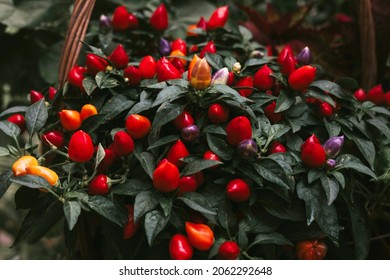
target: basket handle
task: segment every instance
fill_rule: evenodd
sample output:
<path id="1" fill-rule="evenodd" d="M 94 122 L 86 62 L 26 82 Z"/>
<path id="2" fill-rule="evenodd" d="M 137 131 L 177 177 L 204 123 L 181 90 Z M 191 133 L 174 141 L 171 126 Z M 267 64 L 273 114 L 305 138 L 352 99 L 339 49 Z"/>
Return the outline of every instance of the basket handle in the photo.
<path id="1" fill-rule="evenodd" d="M 82 46 L 81 41 L 84 40 L 90 19 L 96 0 L 76 0 L 74 6 L 70 20 L 64 44 L 61 55 L 58 76 L 58 89 L 62 88 L 67 80 L 67 76 L 70 70 L 76 63 Z"/>

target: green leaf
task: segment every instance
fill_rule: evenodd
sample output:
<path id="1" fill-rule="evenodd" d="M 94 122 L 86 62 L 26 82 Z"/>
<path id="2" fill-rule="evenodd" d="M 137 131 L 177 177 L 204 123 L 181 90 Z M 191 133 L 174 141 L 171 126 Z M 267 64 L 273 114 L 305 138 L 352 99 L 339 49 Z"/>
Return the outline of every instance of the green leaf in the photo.
<path id="1" fill-rule="evenodd" d="M 212 259 L 214 257 L 218 254 L 219 248 L 219 247 L 227 240 L 223 238 L 219 238 L 215 240 L 212 246 L 209 251 L 208 258 L 208 259 Z M 244 248 L 240 246 L 241 250 L 242 249 Z"/>
<path id="2" fill-rule="evenodd" d="M 210 134 L 207 134 L 206 139 L 207 137 L 207 142 L 211 150 L 224 160 L 230 160 L 233 158 L 234 150 L 231 146 L 228 145 L 226 141 L 219 138 Z"/>
<path id="3" fill-rule="evenodd" d="M 154 130 L 161 127 L 174 119 L 182 113 L 187 105 L 188 104 L 177 105 L 179 104 L 172 104 L 168 102 L 164 102 L 158 109 L 155 115 L 152 126 Z"/>
<path id="4" fill-rule="evenodd" d="M 208 201 L 202 194 L 194 192 L 187 192 L 181 197 L 177 198 L 177 200 L 179 200 L 186 204 L 186 205 L 192 209 L 202 213 L 212 215 L 216 215 L 216 213 L 211 206 L 210 206 Z"/>
<path id="5" fill-rule="evenodd" d="M 341 99 L 352 100 L 352 97 L 345 94 L 340 86 L 341 85 L 336 84 L 336 83 L 326 80 L 316 80 L 318 81 L 314 81 L 310 86 L 311 87 L 316 87 L 324 91 L 329 93 L 334 96 Z"/>
<path id="6" fill-rule="evenodd" d="M 234 211 L 233 210 L 231 203 L 229 200 L 225 199 L 218 209 L 218 220 L 221 226 L 229 232 L 236 226 L 237 222 L 237 217 Z"/>
<path id="7" fill-rule="evenodd" d="M 295 99 L 294 97 L 287 94 L 283 91 L 282 91 L 279 96 L 276 102 L 276 104 L 275 113 L 279 113 L 287 110 L 295 103 Z"/>
<path id="8" fill-rule="evenodd" d="M 142 192 L 149 190 L 152 188 L 152 183 L 145 180 L 134 178 L 132 178 L 119 185 L 112 187 L 111 190 L 112 193 L 120 195 L 135 196 Z"/>
<path id="9" fill-rule="evenodd" d="M 243 72 L 247 67 L 251 67 L 254 66 L 259 67 L 263 65 L 268 63 L 269 61 L 269 59 L 262 58 L 264 59 L 251 58 L 246 61 L 244 67 L 242 69 Z"/>
<path id="10" fill-rule="evenodd" d="M 299 182 L 297 185 L 297 193 L 299 198 L 305 201 L 306 208 L 307 224 L 310 225 L 313 221 L 317 221 L 317 222 L 320 227 L 337 246 L 338 242 L 339 232 L 340 228 L 338 224 L 336 208 L 335 208 L 334 204 L 328 205 L 328 201 L 326 195 L 319 185 L 307 185 L 303 182 Z"/>
<path id="11" fill-rule="evenodd" d="M 69 230 L 72 230 L 76 224 L 79 216 L 81 212 L 81 208 L 80 203 L 76 200 L 66 200 L 64 203 L 64 207 L 63 205 L 65 217 L 67 221 Z"/>
<path id="12" fill-rule="evenodd" d="M 91 196 L 89 199 L 88 204 L 90 208 L 102 216 L 116 224 L 120 226 L 121 228 L 126 223 L 127 219 L 128 218 L 126 213 L 120 209 L 110 200 L 104 197 L 96 195 L 97 196 Z"/>
<path id="13" fill-rule="evenodd" d="M 367 175 L 370 176 L 375 179 L 377 178 L 375 173 L 366 166 L 356 157 L 352 155 L 348 154 L 343 154 L 337 158 L 337 163 L 336 167 L 338 171 L 344 168 L 356 170 L 357 171 Z"/>
<path id="14" fill-rule="evenodd" d="M 50 183 L 45 179 L 41 177 L 33 175 L 22 175 L 24 176 L 12 177 L 10 180 L 15 183 L 21 185 L 31 188 L 36 189 L 42 188 L 46 189 L 50 189 L 51 187 Z"/>
<path id="15" fill-rule="evenodd" d="M 152 144 L 147 148 L 148 151 L 154 149 L 171 143 L 176 141 L 181 138 L 177 135 L 169 135 L 164 137 L 163 137 L 158 140 Z"/>
<path id="16" fill-rule="evenodd" d="M 165 217 L 163 213 L 161 211 L 157 210 L 153 210 L 153 211 L 147 213 L 145 217 L 145 231 L 149 246 L 152 246 L 154 241 L 157 236 L 164 228 L 168 222 L 169 221 L 169 217 Z"/>
<path id="17" fill-rule="evenodd" d="M 328 121 L 325 117 L 324 119 L 324 123 L 326 128 L 329 135 L 329 137 L 336 136 L 338 136 L 339 135 L 341 131 L 341 127 L 337 122 L 333 121 Z"/>
<path id="18" fill-rule="evenodd" d="M 320 177 L 321 184 L 325 192 L 327 197 L 328 205 L 331 205 L 336 198 L 337 198 L 339 191 L 339 186 L 338 181 L 334 179 L 327 176 L 321 176 L 321 179 Z"/>
<path id="19" fill-rule="evenodd" d="M 159 203 L 161 207 L 163 210 L 165 216 L 168 217 L 169 217 L 170 214 L 172 209 L 173 203 L 173 198 L 171 197 L 161 196 L 160 199 Z"/>
<path id="20" fill-rule="evenodd" d="M 290 203 L 286 203 L 286 201 L 279 197 L 275 195 L 263 194 L 260 199 L 260 203 L 264 208 L 267 212 L 274 216 L 282 219 L 296 222 L 305 220 L 305 211 L 297 199 L 294 200 Z"/>
<path id="21" fill-rule="evenodd" d="M 88 76 L 84 78 L 82 82 L 83 87 L 88 96 L 90 96 L 98 86 L 97 85 L 97 84 L 93 78 L 89 76 Z"/>
<path id="22" fill-rule="evenodd" d="M 225 130 L 224 130 L 222 126 L 216 125 L 207 125 L 202 131 L 202 133 L 208 133 L 222 135 L 226 136 L 227 134 Z"/>
<path id="23" fill-rule="evenodd" d="M 106 154 L 104 149 L 102 145 L 100 144 L 102 143 L 99 143 L 96 155 L 95 164 L 95 171 L 99 165 L 104 158 Z"/>
<path id="24" fill-rule="evenodd" d="M 281 137 L 286 134 L 286 133 L 290 131 L 291 127 L 286 125 L 280 124 L 275 124 L 270 127 L 270 128 L 267 132 L 267 134 L 268 138 L 272 139 L 276 139 Z"/>
<path id="25" fill-rule="evenodd" d="M 383 107 L 374 107 L 370 108 L 370 110 L 371 111 L 382 114 L 388 116 L 390 116 L 390 110 L 387 109 Z"/>
<path id="26" fill-rule="evenodd" d="M 379 130 L 379 132 L 386 136 L 389 141 L 390 141 L 390 128 L 388 127 L 388 123 L 386 123 L 377 118 L 373 118 L 375 119 L 371 119 L 367 120 L 367 122 L 375 127 Z"/>
<path id="27" fill-rule="evenodd" d="M 311 184 L 315 181 L 317 180 L 323 175 L 323 171 L 321 170 L 314 169 L 310 169 L 308 172 L 308 183 Z"/>
<path id="28" fill-rule="evenodd" d="M 111 98 L 111 99 L 107 101 L 101 109 L 100 114 L 106 115 L 105 117 L 107 123 L 113 119 L 122 113 L 129 110 L 134 104 L 135 102 L 131 100 L 130 100 L 124 95 L 116 95 Z"/>
<path id="29" fill-rule="evenodd" d="M 275 174 L 273 171 L 266 168 L 259 164 L 254 164 L 253 166 L 257 173 L 266 180 L 284 188 L 287 190 L 289 190 L 289 186 L 281 179 L 279 175 Z"/>
<path id="30" fill-rule="evenodd" d="M 154 157 L 151 153 L 147 152 L 144 152 L 140 153 L 135 153 L 136 158 L 138 159 L 141 164 L 141 165 L 150 178 L 153 178 L 153 173 L 156 167 L 156 161 Z"/>
<path id="31" fill-rule="evenodd" d="M 4 116 L 13 114 L 17 113 L 21 113 L 26 112 L 26 111 L 28 108 L 28 106 L 15 106 L 13 107 L 12 107 L 8 109 L 7 109 L 0 113 L 0 118 L 4 117 Z"/>
<path id="32" fill-rule="evenodd" d="M 48 118 L 48 112 L 47 108 L 45 104 L 45 99 L 43 98 L 37 102 L 33 104 L 27 109 L 25 117 L 26 121 L 26 126 L 29 133 L 31 137 L 42 128 L 45 124 Z"/>
<path id="33" fill-rule="evenodd" d="M 256 245 L 268 244 L 283 245 L 288 245 L 293 246 L 293 244 L 287 239 L 282 235 L 276 232 L 272 232 L 274 233 L 270 233 L 262 234 L 264 233 L 257 234 L 253 242 L 248 246 L 247 250 Z"/>
<path id="34" fill-rule="evenodd" d="M 143 191 L 136 196 L 134 206 L 134 219 L 135 223 L 138 223 L 139 219 L 146 213 L 152 210 L 158 205 L 159 201 L 159 197 L 155 191 Z"/>
<path id="35" fill-rule="evenodd" d="M 238 243 L 239 247 L 243 250 L 246 250 L 248 246 L 249 241 L 248 238 L 247 233 L 245 229 L 245 223 L 240 222 L 239 224 L 238 231 Z"/>
<path id="36" fill-rule="evenodd" d="M 309 88 L 305 94 L 305 97 L 310 97 L 315 98 L 328 103 L 332 106 L 335 107 L 335 103 L 331 96 L 329 95 L 314 89 L 313 88 Z"/>
<path id="37" fill-rule="evenodd" d="M 87 118 L 83 121 L 80 129 L 84 131 L 89 134 L 91 134 L 97 130 L 100 126 L 107 122 L 107 115 L 101 114 L 96 114 Z"/>
<path id="38" fill-rule="evenodd" d="M 202 170 L 206 169 L 223 164 L 222 162 L 214 160 L 208 160 L 200 159 L 187 164 L 183 169 L 181 173 L 181 176 L 186 176 L 194 174 Z"/>
<path id="39" fill-rule="evenodd" d="M 242 36 L 243 41 L 250 41 L 253 37 L 252 32 L 247 28 L 241 25 L 238 26 L 239 30 L 239 31 Z"/>
<path id="40" fill-rule="evenodd" d="M 0 147 L 0 157 L 6 156 L 10 155 L 10 151 L 6 148 L 2 147 Z"/>
<path id="41" fill-rule="evenodd" d="M 165 82 L 155 83 L 151 85 L 147 86 L 147 88 L 152 89 L 163 89 L 167 87 L 167 82 L 163 81 Z"/>
<path id="42" fill-rule="evenodd" d="M 334 172 L 331 173 L 333 177 L 337 180 L 343 189 L 345 188 L 345 179 L 344 175 L 340 172 L 336 172 L 338 171 Z"/>
<path id="43" fill-rule="evenodd" d="M 17 139 L 21 132 L 20 128 L 15 124 L 8 121 L 0 121 L 0 130 L 4 132 L 7 135 L 13 138 L 13 139 Z"/>
<path id="44" fill-rule="evenodd" d="M 376 153 L 374 144 L 369 140 L 361 137 L 355 134 L 350 130 L 346 128 L 343 131 L 346 137 L 354 142 L 357 146 L 359 150 L 362 154 L 369 164 L 372 170 L 374 170 L 375 156 Z"/>
<path id="45" fill-rule="evenodd" d="M 224 61 L 222 57 L 218 54 L 210 53 L 206 53 L 206 55 L 205 56 L 207 61 L 211 67 L 217 70 L 219 70 L 224 67 Z"/>
<path id="46" fill-rule="evenodd" d="M 353 91 L 359 88 L 359 84 L 358 83 L 355 79 L 347 77 L 344 77 L 337 79 L 335 82 L 343 88 L 349 89 L 349 90 Z"/>
<path id="47" fill-rule="evenodd" d="M 2 198 L 5 193 L 8 189 L 11 184 L 11 180 L 10 180 L 13 174 L 12 170 L 10 170 L 3 172 L 0 176 L 0 199 Z"/>
<path id="48" fill-rule="evenodd" d="M 163 104 L 165 102 L 170 102 L 179 98 L 183 97 L 185 92 L 187 92 L 187 89 L 179 86 L 171 86 L 163 88 L 158 94 L 157 97 L 152 106 L 153 107 Z"/>

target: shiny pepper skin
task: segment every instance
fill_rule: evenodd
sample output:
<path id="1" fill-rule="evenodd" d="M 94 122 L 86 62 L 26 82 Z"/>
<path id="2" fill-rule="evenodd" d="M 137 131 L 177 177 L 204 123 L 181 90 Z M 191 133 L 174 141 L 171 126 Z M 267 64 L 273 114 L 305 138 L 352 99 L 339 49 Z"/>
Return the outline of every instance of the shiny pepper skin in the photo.
<path id="1" fill-rule="evenodd" d="M 104 196 L 104 195 L 108 194 L 111 183 L 109 178 L 105 175 L 104 174 L 100 174 L 100 175 L 95 176 L 89 184 L 88 191 L 89 194 L 92 195 L 100 195 Z"/>
<path id="2" fill-rule="evenodd" d="M 90 75 L 95 76 L 98 72 L 103 71 L 105 71 L 107 66 L 108 66 L 108 61 L 102 58 L 97 55 L 90 53 L 86 55 L 86 66 L 87 70 Z"/>
<path id="3" fill-rule="evenodd" d="M 14 114 L 7 118 L 8 121 L 15 124 L 16 125 L 20 128 L 22 134 L 26 129 L 26 122 L 25 117 L 21 114 Z"/>
<path id="4" fill-rule="evenodd" d="M 239 94 L 242 96 L 247 97 L 251 96 L 253 92 L 253 89 L 249 89 L 252 88 L 254 86 L 253 77 L 251 76 L 246 76 L 248 77 L 243 77 L 238 80 L 235 85 L 237 87 L 251 87 L 247 89 L 237 89 Z"/>
<path id="5" fill-rule="evenodd" d="M 50 86 L 49 89 L 48 94 L 49 100 L 53 100 L 55 98 L 57 91 L 54 87 Z"/>
<path id="6" fill-rule="evenodd" d="M 231 200 L 235 202 L 244 202 L 248 200 L 250 196 L 251 192 L 249 185 L 243 180 L 241 179 L 235 179 L 230 181 L 227 185 L 226 190 L 226 196 Z"/>
<path id="7" fill-rule="evenodd" d="M 139 229 L 140 225 L 138 222 L 137 225 L 134 221 L 134 205 L 125 205 L 125 206 L 127 209 L 128 214 L 128 218 L 126 224 L 124 225 L 123 232 L 123 239 L 126 240 L 131 239 Z"/>
<path id="8" fill-rule="evenodd" d="M 84 77 L 84 76 L 87 71 L 87 69 L 86 68 L 81 66 L 76 65 L 72 67 L 68 75 L 68 80 L 69 84 L 70 84 L 81 89 L 83 89 L 83 85 L 82 84 Z"/>
<path id="9" fill-rule="evenodd" d="M 130 24 L 129 16 L 129 12 L 127 10 L 125 6 L 118 6 L 114 11 L 112 19 L 112 23 L 111 23 L 114 30 L 117 31 L 122 32 L 129 28 Z"/>
<path id="10" fill-rule="evenodd" d="M 38 166 L 39 164 L 36 158 L 32 156 L 28 155 L 24 155 L 26 156 L 23 156 L 14 162 L 12 166 L 12 169 L 14 176 L 20 176 L 28 174 L 26 173 L 26 168 L 32 166 Z"/>
<path id="11" fill-rule="evenodd" d="M 279 54 L 277 60 L 277 62 L 281 65 L 287 56 L 290 55 L 292 56 L 293 54 L 292 50 L 290 45 L 286 45 Z"/>
<path id="12" fill-rule="evenodd" d="M 39 92 L 34 90 L 30 90 L 30 100 L 31 104 L 33 104 L 44 98 L 43 94 Z"/>
<path id="13" fill-rule="evenodd" d="M 218 8 L 215 10 L 214 10 L 207 23 L 207 29 L 210 30 L 214 30 L 217 28 L 223 28 L 226 23 L 228 19 L 229 13 L 229 9 L 227 5 Z"/>
<path id="14" fill-rule="evenodd" d="M 168 152 L 166 158 L 167 160 L 173 164 L 174 164 L 179 167 L 182 167 L 184 164 L 180 159 L 187 157 L 190 154 L 188 150 L 184 144 L 181 140 L 177 140 L 171 147 Z"/>
<path id="15" fill-rule="evenodd" d="M 118 156 L 126 156 L 132 153 L 134 149 L 134 142 L 130 135 L 127 132 L 123 131 L 119 131 L 114 135 L 114 139 L 112 148 L 114 153 Z"/>
<path id="16" fill-rule="evenodd" d="M 59 178 L 56 172 L 49 168 L 42 166 L 29 166 L 27 167 L 26 168 L 26 174 L 38 176 L 43 178 L 47 180 L 51 186 L 54 186 L 58 184 Z"/>
<path id="17" fill-rule="evenodd" d="M 296 245 L 296 255 L 298 259 L 303 260 L 322 260 L 326 255 L 327 251 L 327 247 L 326 243 L 320 240 L 319 240 L 313 239 L 315 240 L 307 240 L 299 242 Z"/>
<path id="18" fill-rule="evenodd" d="M 185 193 L 190 192 L 195 192 L 197 188 L 198 184 L 195 175 L 191 175 L 187 176 L 184 176 L 180 178 L 178 188 L 177 196 L 181 196 Z"/>
<path id="19" fill-rule="evenodd" d="M 354 96 L 357 101 L 362 102 L 366 101 L 367 99 L 367 95 L 365 91 L 361 88 L 360 88 L 354 92 Z"/>
<path id="20" fill-rule="evenodd" d="M 208 151 L 205 151 L 202 158 L 205 160 L 213 160 L 222 162 L 222 161 L 218 155 L 216 154 L 211 150 L 206 150 Z M 210 167 L 210 169 L 214 169 L 218 167 L 218 165 L 217 165 Z"/>
<path id="21" fill-rule="evenodd" d="M 301 151 L 301 158 L 304 164 L 309 167 L 312 168 L 318 168 L 322 166 L 326 161 L 326 154 L 324 148 L 319 144 L 315 143 L 311 143 L 306 145 L 305 145 L 303 149 Z"/>
<path id="22" fill-rule="evenodd" d="M 319 114 L 324 117 L 331 117 L 334 113 L 334 109 L 330 104 L 326 102 L 322 102 L 319 106 Z"/>
<path id="23" fill-rule="evenodd" d="M 384 102 L 384 92 L 381 84 L 379 84 L 369 90 L 367 96 L 366 96 L 368 101 L 370 101 L 377 105 L 382 105 Z"/>
<path id="24" fill-rule="evenodd" d="M 197 62 L 201 60 L 201 58 L 195 54 L 192 59 L 188 67 L 188 74 L 187 79 L 190 81 L 191 80 L 192 72 L 193 69 L 197 63 Z"/>
<path id="25" fill-rule="evenodd" d="M 66 110 L 66 109 L 59 112 L 60 121 L 63 128 L 68 131 L 74 131 L 79 129 L 81 125 L 82 122 L 80 113 L 78 111 L 74 110 Z"/>
<path id="26" fill-rule="evenodd" d="M 294 90 L 298 91 L 302 91 L 306 89 L 314 80 L 316 75 L 316 67 L 314 67 L 309 65 L 305 65 L 297 69 L 293 72 L 291 74 L 288 79 L 289 86 Z"/>
<path id="27" fill-rule="evenodd" d="M 134 139 L 140 139 L 148 135 L 151 129 L 151 124 L 150 120 L 146 117 L 138 114 L 130 114 L 126 119 L 125 126 L 126 124 L 126 129 L 129 135 Z"/>
<path id="28" fill-rule="evenodd" d="M 129 14 L 128 18 L 129 22 L 129 29 L 136 29 L 138 27 L 139 23 L 138 19 L 134 14 L 130 13 Z"/>
<path id="29" fill-rule="evenodd" d="M 269 119 L 272 124 L 278 123 L 282 121 L 283 117 L 284 116 L 280 113 L 275 113 L 276 106 L 276 102 L 274 101 L 268 105 L 264 108 L 264 112 L 265 116 Z"/>
<path id="30" fill-rule="evenodd" d="M 142 74 L 138 68 L 132 65 L 126 67 L 123 73 L 123 76 L 126 78 L 129 85 L 134 87 L 135 86 L 139 85 L 140 82 L 142 78 Z"/>
<path id="31" fill-rule="evenodd" d="M 62 148 L 65 145 L 64 136 L 63 132 L 58 130 L 52 130 L 54 131 L 49 131 L 45 133 L 41 136 L 42 143 L 48 147 L 50 147 L 53 145 L 58 148 Z"/>
<path id="32" fill-rule="evenodd" d="M 153 174 L 153 185 L 156 190 L 163 192 L 170 192 L 175 190 L 178 188 L 180 177 L 180 173 L 178 167 L 166 159 L 163 159 L 158 165 Z"/>
<path id="33" fill-rule="evenodd" d="M 223 104 L 219 103 L 215 103 L 211 105 L 210 106 L 207 112 L 209 121 L 214 124 L 220 124 L 228 121 L 230 115 L 230 111 L 229 107 Z"/>
<path id="34" fill-rule="evenodd" d="M 104 151 L 105 151 L 105 155 L 103 159 L 99 164 L 97 168 L 97 169 L 99 173 L 103 173 L 113 165 L 117 157 L 116 156 L 112 149 L 108 148 L 105 148 Z"/>
<path id="35" fill-rule="evenodd" d="M 238 245 L 235 241 L 225 241 L 225 242 L 221 244 L 218 250 L 218 258 L 222 260 L 236 260 L 240 254 L 240 249 Z"/>
<path id="36" fill-rule="evenodd" d="M 168 28 L 168 14 L 166 8 L 164 4 L 161 4 L 161 5 L 157 7 L 150 18 L 150 23 L 153 28 L 158 31 L 163 31 Z"/>
<path id="37" fill-rule="evenodd" d="M 296 61 L 294 57 L 293 57 L 291 53 L 288 53 L 287 55 L 281 64 L 281 71 L 284 75 L 288 77 L 293 72 L 296 70 Z"/>
<path id="38" fill-rule="evenodd" d="M 207 21 L 203 18 L 205 17 L 201 16 L 197 24 L 196 23 L 196 27 L 201 29 L 206 30 L 207 28 Z"/>
<path id="39" fill-rule="evenodd" d="M 320 142 L 316 135 L 314 134 L 313 134 L 308 138 L 307 138 L 303 144 L 302 143 L 301 150 L 303 149 L 310 144 L 314 143 L 319 144 L 320 144 Z"/>
<path id="40" fill-rule="evenodd" d="M 89 161 L 92 157 L 94 153 L 94 147 L 92 139 L 89 134 L 81 130 L 79 130 L 72 135 L 69 142 L 68 151 L 69 158 L 73 161 L 83 163 Z"/>
<path id="41" fill-rule="evenodd" d="M 185 225 L 186 232 L 190 243 L 193 247 L 201 251 L 206 251 L 210 249 L 214 242 L 214 234 L 210 227 L 205 224 L 197 224 L 189 222 L 186 222 Z"/>
<path id="42" fill-rule="evenodd" d="M 275 82 L 275 78 L 269 75 L 273 73 L 273 71 L 267 66 L 269 65 L 264 65 L 257 71 L 253 77 L 253 84 L 255 88 L 262 91 L 266 91 L 272 88 Z"/>
<path id="43" fill-rule="evenodd" d="M 182 61 L 185 59 L 181 59 L 176 57 L 174 58 L 173 59 L 171 63 L 179 72 L 181 76 L 185 71 L 185 66 Z"/>
<path id="44" fill-rule="evenodd" d="M 186 235 L 180 234 L 175 234 L 171 239 L 169 243 L 169 253 L 172 260 L 189 260 L 192 258 L 193 254 L 193 249 Z"/>
<path id="45" fill-rule="evenodd" d="M 172 42 L 171 49 L 173 51 L 178 50 L 182 52 L 185 57 L 187 54 L 187 43 L 183 40 L 180 38 L 178 38 Z"/>
<path id="46" fill-rule="evenodd" d="M 186 127 L 194 124 L 194 120 L 190 112 L 188 111 L 183 111 L 180 115 L 173 120 L 173 123 L 175 127 L 179 130 L 181 130 Z"/>
<path id="47" fill-rule="evenodd" d="M 83 121 L 89 117 L 93 116 L 94 115 L 98 114 L 97 108 L 94 105 L 90 104 L 86 104 L 81 108 L 80 115 L 82 121 Z"/>
<path id="48" fill-rule="evenodd" d="M 206 88 L 210 85 L 211 79 L 211 69 L 205 57 L 197 62 L 192 70 L 190 80 L 190 84 L 194 89 L 198 90 L 202 90 Z"/>
<path id="49" fill-rule="evenodd" d="M 125 69 L 127 66 L 129 62 L 129 58 L 122 44 L 119 44 L 111 53 L 109 57 L 109 60 L 115 68 L 120 69 Z"/>
<path id="50" fill-rule="evenodd" d="M 236 147 L 241 141 L 252 138 L 252 129 L 251 124 L 249 120 L 246 116 L 238 116 L 231 120 L 228 124 L 226 128 L 227 137 L 227 141 L 231 146 Z"/>
<path id="51" fill-rule="evenodd" d="M 156 68 L 157 78 L 159 82 L 161 82 L 172 79 L 177 79 L 181 78 L 181 74 L 172 64 L 167 58 L 164 57 L 157 61 Z"/>
<path id="52" fill-rule="evenodd" d="M 216 47 L 214 43 L 214 41 L 209 41 L 201 51 L 200 55 L 199 56 L 200 58 L 204 58 L 206 54 L 207 53 L 214 53 L 214 55 L 217 51 Z"/>
<path id="53" fill-rule="evenodd" d="M 143 57 L 140 62 L 138 68 L 141 73 L 141 77 L 144 79 L 151 79 L 155 76 L 156 72 L 156 62 L 154 58 L 152 56 L 148 55 L 148 56 Z"/>
<path id="54" fill-rule="evenodd" d="M 284 145 L 279 142 L 275 141 L 270 145 L 270 147 L 268 148 L 268 152 L 269 154 L 280 153 L 285 153 L 287 151 Z"/>

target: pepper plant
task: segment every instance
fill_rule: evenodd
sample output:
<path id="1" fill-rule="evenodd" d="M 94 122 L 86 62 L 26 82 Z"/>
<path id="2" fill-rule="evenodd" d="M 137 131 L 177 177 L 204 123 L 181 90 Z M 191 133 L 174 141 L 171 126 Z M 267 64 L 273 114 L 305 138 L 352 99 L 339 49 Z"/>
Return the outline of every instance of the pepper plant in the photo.
<path id="1" fill-rule="evenodd" d="M 0 148 L 1 156 L 10 156 L 15 160 L 11 168 L 0 175 L 0 195 L 4 194 L 12 183 L 19 186 L 15 194 L 16 208 L 28 210 L 14 243 L 38 241 L 56 223 L 63 222 L 65 240 L 70 258 L 157 259 L 284 259 L 366 258 L 369 251 L 370 227 L 361 194 L 387 177 L 375 170 L 376 152 L 390 142 L 388 95 L 377 89 L 367 94 L 361 91 L 357 82 L 349 78 L 330 81 L 319 65 L 310 65 L 310 50 L 306 48 L 296 54 L 287 46 L 276 56 L 271 56 L 265 47 L 253 41 L 251 31 L 244 27 L 232 28 L 226 27 L 231 7 L 223 6 L 188 26 L 186 37 L 176 38 L 169 35 L 169 13 L 165 5 L 161 4 L 153 10 L 146 8 L 130 11 L 123 5 L 102 16 L 97 26 L 91 23 L 93 45 L 85 43 L 87 51 L 81 55 L 86 63 L 72 67 L 64 88 L 32 93 L 30 106 L 15 106 L 1 113 L 0 128 L 14 143 Z"/>

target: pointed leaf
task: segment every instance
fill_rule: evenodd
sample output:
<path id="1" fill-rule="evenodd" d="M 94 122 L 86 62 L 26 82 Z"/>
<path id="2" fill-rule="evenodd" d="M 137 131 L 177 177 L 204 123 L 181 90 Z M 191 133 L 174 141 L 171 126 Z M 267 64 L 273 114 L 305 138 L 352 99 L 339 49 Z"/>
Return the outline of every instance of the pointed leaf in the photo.
<path id="1" fill-rule="evenodd" d="M 81 212 L 81 207 L 79 202 L 75 200 L 69 200 L 71 201 L 66 200 L 64 203 L 64 211 L 65 217 L 67 221 L 69 230 L 72 230 L 76 224 L 79 216 Z"/>
<path id="2" fill-rule="evenodd" d="M 293 244 L 287 239 L 282 235 L 276 232 L 272 233 L 262 234 L 257 234 L 253 242 L 249 245 L 248 249 L 256 245 L 267 244 L 284 245 L 288 245 L 293 246 Z"/>
<path id="3" fill-rule="evenodd" d="M 321 176 L 320 181 L 321 179 L 321 184 L 326 194 L 328 202 L 328 206 L 329 204 L 330 206 L 337 197 L 339 192 L 339 186 L 338 181 L 332 178 L 330 178 L 326 176 Z"/>
<path id="4" fill-rule="evenodd" d="M 182 197 L 177 198 L 177 200 L 179 200 L 186 204 L 186 205 L 192 209 L 202 213 L 212 215 L 216 215 L 216 213 L 213 209 L 209 204 L 207 200 L 202 194 L 194 192 L 187 192 L 189 193 L 185 193 Z"/>
<path id="5" fill-rule="evenodd" d="M 141 192 L 149 190 L 153 187 L 151 183 L 147 181 L 135 178 L 132 178 L 119 185 L 115 186 L 111 189 L 111 192 L 120 195 L 136 196 L 137 195 Z"/>
<path id="6" fill-rule="evenodd" d="M 10 180 L 13 174 L 12 170 L 10 170 L 3 172 L 0 176 L 0 199 L 2 198 L 5 193 L 8 189 L 11 184 L 11 180 Z"/>
<path id="7" fill-rule="evenodd" d="M 145 231 L 149 246 L 152 246 L 154 241 L 157 236 L 164 228 L 168 222 L 169 220 L 169 216 L 167 217 L 166 218 L 162 212 L 158 210 L 154 210 L 152 211 L 147 213 L 145 217 Z"/>
<path id="8" fill-rule="evenodd" d="M 152 106 L 153 107 L 160 105 L 165 102 L 170 102 L 179 98 L 183 97 L 185 92 L 188 90 L 179 86 L 170 86 L 164 88 L 158 93 L 157 97 Z"/>
<path id="9" fill-rule="evenodd" d="M 104 197 L 96 195 L 97 196 L 91 196 L 89 199 L 88 204 L 92 210 L 121 227 L 126 223 L 127 219 L 127 214 L 118 207 L 110 200 Z"/>
<path id="10" fill-rule="evenodd" d="M 153 177 L 153 173 L 156 167 L 156 162 L 154 157 L 151 153 L 147 152 L 143 152 L 141 153 L 135 153 L 136 158 L 138 159 L 141 164 L 141 165 L 145 171 L 152 180 Z"/>
<path id="11" fill-rule="evenodd" d="M 15 124 L 8 121 L 0 121 L 0 130 L 4 132 L 7 135 L 13 138 L 13 139 L 17 139 L 21 132 L 20 128 Z"/>
<path id="12" fill-rule="evenodd" d="M 135 223 L 138 223 L 139 219 L 146 213 L 152 210 L 158 205 L 159 201 L 159 197 L 155 191 L 143 191 L 136 196 L 134 206 L 134 219 Z"/>
<path id="13" fill-rule="evenodd" d="M 223 164 L 222 162 L 214 160 L 206 160 L 200 159 L 202 160 L 197 160 L 187 164 L 183 169 L 181 173 L 181 176 L 185 176 L 194 174 L 200 171 L 216 166 Z"/>
<path id="14" fill-rule="evenodd" d="M 33 104 L 27 109 L 25 117 L 26 121 L 26 126 L 28 131 L 30 135 L 30 137 L 40 130 L 45 124 L 47 120 L 48 116 L 48 112 L 47 108 L 45 104 L 45 99 L 43 98 L 37 102 Z"/>

